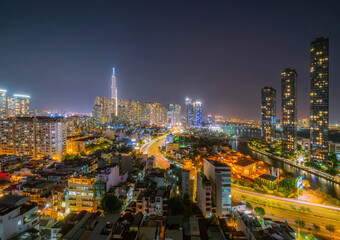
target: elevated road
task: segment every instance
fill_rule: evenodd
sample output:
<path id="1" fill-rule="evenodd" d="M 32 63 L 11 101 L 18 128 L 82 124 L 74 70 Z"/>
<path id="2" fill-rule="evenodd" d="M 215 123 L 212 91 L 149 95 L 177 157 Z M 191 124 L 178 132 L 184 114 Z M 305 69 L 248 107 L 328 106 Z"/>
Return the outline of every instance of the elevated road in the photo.
<path id="1" fill-rule="evenodd" d="M 155 158 L 155 162 L 156 166 L 162 169 L 166 169 L 170 167 L 170 162 L 161 154 L 159 150 L 159 146 L 163 145 L 165 143 L 166 137 L 168 135 L 165 135 L 154 139 L 147 143 L 142 146 L 141 150 L 144 154 L 148 154 L 150 156 L 154 156 Z"/>

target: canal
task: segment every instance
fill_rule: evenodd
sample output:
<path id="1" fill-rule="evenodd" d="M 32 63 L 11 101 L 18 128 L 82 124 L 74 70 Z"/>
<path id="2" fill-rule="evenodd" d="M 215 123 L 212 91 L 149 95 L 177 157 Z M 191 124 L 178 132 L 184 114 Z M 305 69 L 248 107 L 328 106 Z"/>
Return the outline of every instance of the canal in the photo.
<path id="1" fill-rule="evenodd" d="M 264 162 L 270 165 L 280 169 L 291 174 L 295 177 L 302 176 L 309 181 L 312 189 L 316 189 L 320 188 L 324 192 L 331 195 L 339 200 L 340 200 L 340 185 L 332 182 L 320 177 L 316 176 L 313 174 L 306 172 L 295 167 L 278 160 L 253 151 L 249 149 L 246 142 L 232 141 L 231 145 L 233 149 L 240 152 L 245 155 L 249 155 L 253 158 Z"/>

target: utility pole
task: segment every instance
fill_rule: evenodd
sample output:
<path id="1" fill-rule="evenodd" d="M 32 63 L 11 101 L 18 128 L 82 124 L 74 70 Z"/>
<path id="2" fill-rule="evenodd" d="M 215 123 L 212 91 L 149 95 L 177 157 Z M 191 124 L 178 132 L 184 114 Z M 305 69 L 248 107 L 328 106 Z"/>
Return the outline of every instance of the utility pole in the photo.
<path id="1" fill-rule="evenodd" d="M 300 221 L 298 217 L 298 240 L 302 239 L 301 238 L 300 233 Z"/>

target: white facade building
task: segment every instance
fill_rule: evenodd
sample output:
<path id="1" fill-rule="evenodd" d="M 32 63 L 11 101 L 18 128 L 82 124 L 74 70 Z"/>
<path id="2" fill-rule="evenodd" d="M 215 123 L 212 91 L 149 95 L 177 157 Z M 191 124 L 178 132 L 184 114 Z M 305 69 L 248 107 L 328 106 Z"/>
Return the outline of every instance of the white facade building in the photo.
<path id="1" fill-rule="evenodd" d="M 204 159 L 204 173 L 209 181 L 211 182 L 212 188 L 212 199 L 215 204 L 216 208 L 216 213 L 218 217 L 225 217 L 230 214 L 231 208 L 231 171 L 229 166 L 225 164 L 215 161 Z"/>
<path id="2" fill-rule="evenodd" d="M 8 195 L 4 195 L 0 200 L 0 239 L 8 239 L 28 230 L 32 228 L 39 228 L 39 215 L 37 214 L 38 206 L 35 204 L 29 204 L 30 198 L 26 196 Z"/>
<path id="3" fill-rule="evenodd" d="M 204 216 L 204 217 L 208 218 L 212 216 L 212 187 L 210 182 L 202 172 L 197 173 L 197 201 L 198 205 Z"/>

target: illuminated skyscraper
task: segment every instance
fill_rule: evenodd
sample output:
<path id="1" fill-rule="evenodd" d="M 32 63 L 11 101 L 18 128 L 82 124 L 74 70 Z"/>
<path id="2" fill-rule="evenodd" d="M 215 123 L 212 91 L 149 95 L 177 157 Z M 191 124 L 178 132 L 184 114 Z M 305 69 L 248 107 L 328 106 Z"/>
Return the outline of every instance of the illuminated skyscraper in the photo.
<path id="1" fill-rule="evenodd" d="M 282 130 L 282 149 L 288 152 L 296 152 L 297 130 L 297 74 L 295 69 L 286 68 L 281 74 L 281 82 L 282 114 L 281 122 Z"/>
<path id="2" fill-rule="evenodd" d="M 0 89 L 0 118 L 4 118 L 6 117 L 7 107 L 7 91 L 2 89 Z"/>
<path id="3" fill-rule="evenodd" d="M 116 82 L 115 72 L 115 68 L 113 68 L 112 82 L 111 89 L 111 98 L 114 99 L 115 103 L 115 108 L 114 112 L 115 116 L 118 116 L 118 96 Z"/>
<path id="4" fill-rule="evenodd" d="M 0 154 L 19 155 L 31 155 L 35 157 L 51 156 L 52 157 L 60 160 L 66 152 L 66 124 L 60 117 L 60 119 L 45 117 L 15 117 L 17 118 L 5 119 L 0 120 L 0 137 Z"/>
<path id="5" fill-rule="evenodd" d="M 141 118 L 142 104 L 141 102 L 129 99 L 130 100 L 125 100 L 119 99 L 118 104 L 118 113 L 119 119 L 132 123 L 139 123 L 141 122 Z"/>
<path id="6" fill-rule="evenodd" d="M 311 85 L 310 94 L 310 125 L 311 159 L 315 161 L 328 161 L 329 143 L 328 144 L 329 133 L 329 39 L 321 37 L 316 39 L 311 43 L 310 56 L 310 87 Z"/>
<path id="7" fill-rule="evenodd" d="M 167 121 L 167 108 L 162 105 L 162 104 L 158 102 L 154 103 L 146 102 L 148 103 L 144 103 L 142 109 L 142 122 L 149 125 L 161 125 L 166 123 Z"/>
<path id="8" fill-rule="evenodd" d="M 192 99 L 188 98 L 186 98 L 185 101 L 185 107 L 186 107 L 185 111 L 186 115 L 185 114 L 186 120 L 186 125 L 189 126 L 189 127 L 194 125 L 194 107 Z"/>
<path id="9" fill-rule="evenodd" d="M 262 94 L 261 99 L 262 99 L 261 103 L 262 103 L 261 107 L 262 127 L 262 134 L 263 140 L 268 141 L 266 142 L 271 143 L 273 141 L 275 133 L 276 123 L 276 90 L 270 87 L 265 86 L 267 87 L 262 88 Z"/>
<path id="10" fill-rule="evenodd" d="M 202 125 L 202 103 L 198 101 L 197 100 L 194 104 L 194 126 L 197 127 L 201 127 Z"/>
<path id="11" fill-rule="evenodd" d="M 95 101 L 92 113 L 96 127 L 98 127 L 102 126 L 106 124 L 110 121 L 112 120 L 112 115 L 114 115 L 115 107 L 115 99 L 99 96 L 95 98 Z"/>
<path id="12" fill-rule="evenodd" d="M 14 116 L 21 117 L 29 116 L 30 114 L 30 96 L 26 95 L 18 94 L 14 94 L 12 99 L 10 101 L 9 108 L 11 108 L 11 110 L 14 110 Z"/>
<path id="13" fill-rule="evenodd" d="M 168 104 L 168 123 L 172 126 L 180 126 L 181 124 L 181 106 L 177 104 Z"/>

